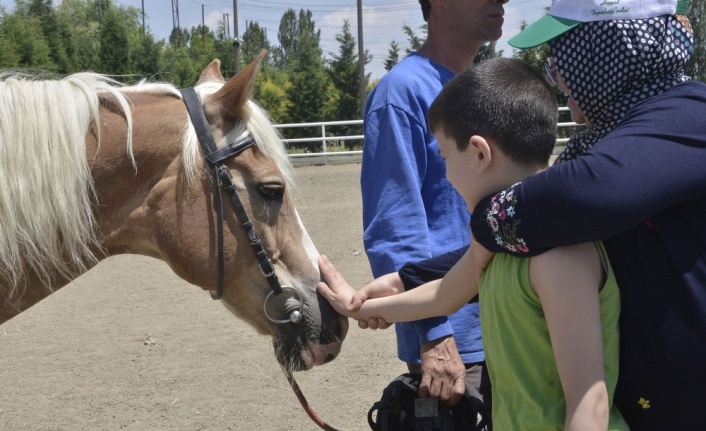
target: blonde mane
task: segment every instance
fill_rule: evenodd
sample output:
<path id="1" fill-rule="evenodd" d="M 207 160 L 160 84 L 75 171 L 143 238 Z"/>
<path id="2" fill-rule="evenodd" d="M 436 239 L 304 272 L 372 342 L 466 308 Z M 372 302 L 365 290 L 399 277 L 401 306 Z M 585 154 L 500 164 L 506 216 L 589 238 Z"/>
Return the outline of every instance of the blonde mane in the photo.
<path id="1" fill-rule="evenodd" d="M 5 295 L 12 298 L 24 284 L 28 271 L 36 273 L 42 283 L 50 290 L 56 275 L 71 278 L 96 263 L 102 250 L 93 208 L 96 196 L 86 154 L 85 138 L 92 124 L 99 124 L 100 98 L 111 97 L 124 113 L 127 122 L 126 153 L 136 167 L 132 150 L 132 119 L 130 102 L 126 94 L 138 92 L 154 94 L 165 94 L 181 98 L 177 89 L 169 84 L 142 82 L 129 88 L 106 76 L 93 73 L 79 73 L 60 79 L 42 80 L 23 75 L 5 73 L 0 76 L 0 278 L 10 289 Z M 251 101 L 245 111 L 249 116 L 220 145 L 246 132 L 251 133 L 260 148 L 276 162 L 291 183 L 291 168 L 280 138 L 264 111 Z M 199 145 L 190 122 L 185 127 L 182 143 L 182 159 L 186 172 L 193 177 L 199 166 Z M 213 89 L 212 85 L 199 86 L 199 92 L 205 94 Z"/>

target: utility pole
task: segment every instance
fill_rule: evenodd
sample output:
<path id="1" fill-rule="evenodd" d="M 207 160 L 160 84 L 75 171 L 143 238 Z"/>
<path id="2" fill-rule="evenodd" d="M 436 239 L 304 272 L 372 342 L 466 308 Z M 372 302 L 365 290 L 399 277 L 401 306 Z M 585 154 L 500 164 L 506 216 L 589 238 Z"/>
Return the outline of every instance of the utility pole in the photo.
<path id="1" fill-rule="evenodd" d="M 101 24 L 104 13 L 106 12 L 108 8 L 108 3 L 104 0 L 97 0 L 96 3 L 97 16 L 98 18 L 99 24 Z"/>
<path id="2" fill-rule="evenodd" d="M 179 28 L 180 23 L 179 22 L 179 11 L 178 0 L 172 0 L 172 4 L 173 24 L 173 29 Z"/>
<path id="3" fill-rule="evenodd" d="M 365 95 L 366 91 L 365 78 L 365 56 L 363 38 L 363 30 L 362 7 L 362 0 L 357 0 L 357 11 L 358 33 L 358 58 L 359 84 L 359 99 L 361 117 L 365 107 Z"/>
<path id="4" fill-rule="evenodd" d="M 146 34 L 145 31 L 145 19 L 144 4 L 144 0 L 142 0 L 141 4 L 142 6 L 142 24 L 143 38 L 144 38 Z"/>
<path id="5" fill-rule="evenodd" d="M 227 39 L 231 38 L 230 37 L 230 31 L 229 14 L 223 14 L 223 20 L 224 26 L 223 24 L 224 32 L 224 37 Z"/>
<path id="6" fill-rule="evenodd" d="M 172 33 L 174 36 L 174 40 L 175 48 L 180 47 L 181 43 L 179 16 L 178 0 L 172 0 L 173 29 Z M 179 33 L 175 33 L 174 30 L 179 30 Z"/>
<path id="7" fill-rule="evenodd" d="M 240 55 L 239 51 L 241 42 L 239 38 L 238 23 L 237 0 L 233 0 L 234 27 L 234 39 L 233 43 L 234 51 L 234 70 L 236 74 L 239 71 Z"/>

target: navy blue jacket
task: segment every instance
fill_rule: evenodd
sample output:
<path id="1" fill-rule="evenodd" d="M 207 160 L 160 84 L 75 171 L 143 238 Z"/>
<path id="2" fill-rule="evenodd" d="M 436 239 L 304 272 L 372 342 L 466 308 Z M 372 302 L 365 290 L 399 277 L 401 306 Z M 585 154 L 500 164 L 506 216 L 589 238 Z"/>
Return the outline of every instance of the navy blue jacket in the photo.
<path id="1" fill-rule="evenodd" d="M 596 240 L 604 242 L 621 291 L 621 357 L 619 378 L 615 401 L 633 430 L 706 430 L 706 83 L 686 82 L 636 105 L 613 131 L 597 142 L 589 152 L 575 160 L 559 164 L 506 190 L 504 196 L 511 195 L 501 203 L 489 196 L 473 210 L 472 231 L 478 241 L 493 252 L 511 252 L 518 256 L 534 256 L 553 247 Z"/>

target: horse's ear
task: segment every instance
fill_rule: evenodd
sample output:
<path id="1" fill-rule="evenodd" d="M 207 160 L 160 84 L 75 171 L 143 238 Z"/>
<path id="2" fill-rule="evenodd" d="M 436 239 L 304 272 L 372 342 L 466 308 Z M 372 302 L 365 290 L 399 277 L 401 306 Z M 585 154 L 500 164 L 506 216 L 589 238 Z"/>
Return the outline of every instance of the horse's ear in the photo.
<path id="1" fill-rule="evenodd" d="M 220 107 L 234 117 L 239 118 L 240 109 L 245 103 L 253 95 L 256 77 L 263 59 L 266 55 L 267 51 L 263 49 L 255 60 L 225 83 L 223 87 L 212 96 L 212 100 L 218 103 Z"/>
<path id="2" fill-rule="evenodd" d="M 221 73 L 220 68 L 220 62 L 218 59 L 214 59 L 202 72 L 198 81 L 198 83 L 201 83 L 209 81 L 223 81 L 224 79 Z"/>

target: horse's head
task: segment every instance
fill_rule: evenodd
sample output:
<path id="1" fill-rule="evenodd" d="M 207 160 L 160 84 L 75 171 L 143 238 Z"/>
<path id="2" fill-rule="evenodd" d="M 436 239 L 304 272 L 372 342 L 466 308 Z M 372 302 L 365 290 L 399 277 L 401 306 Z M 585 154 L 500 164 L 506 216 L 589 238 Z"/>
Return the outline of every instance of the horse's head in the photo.
<path id="1" fill-rule="evenodd" d="M 221 291 L 223 304 L 262 333 L 272 335 L 278 360 L 291 370 L 308 369 L 332 360 L 339 352 L 348 327 L 347 319 L 335 313 L 327 301 L 317 295 L 315 287 L 320 278 L 317 263 L 318 253 L 301 222 L 292 200 L 292 173 L 283 144 L 264 111 L 250 100 L 262 53 L 256 61 L 227 82 L 223 82 L 217 60 L 207 67 L 188 99 L 195 101 L 213 150 L 200 152 L 197 135 L 180 93 L 171 85 L 142 83 L 128 88 L 104 76 L 91 73 L 76 74 L 61 80 L 37 80 L 0 74 L 0 168 L 0 324 L 41 300 L 108 255 L 123 253 L 143 254 L 164 260 L 180 277 L 209 291 Z M 213 153 L 245 140 L 248 144 L 235 153 L 221 159 L 221 179 L 213 176 Z M 242 202 L 242 212 L 237 214 L 229 204 L 235 197 Z M 261 253 L 251 244 L 256 235 L 261 238 Z M 261 267 L 277 275 L 278 281 L 263 275 Z M 223 218 L 218 217 L 219 197 L 223 200 Z M 249 218 L 255 233 L 241 226 Z M 232 183 L 222 189 L 219 183 Z"/>
<path id="2" fill-rule="evenodd" d="M 330 361 L 337 356 L 348 328 L 348 321 L 333 310 L 327 301 L 317 294 L 315 287 L 320 278 L 317 262 L 318 253 L 299 217 L 292 199 L 293 185 L 291 168 L 281 139 L 264 112 L 250 100 L 257 72 L 264 53 L 254 62 L 224 84 L 217 59 L 205 69 L 195 91 L 216 145 L 220 150 L 238 142 L 252 140 L 253 145 L 224 158 L 222 165 L 232 178 L 235 193 L 261 242 L 283 291 L 276 295 L 261 268 L 262 261 L 256 255 L 242 217 L 231 205 L 232 196 L 222 187 L 214 186 L 213 168 L 203 157 L 196 161 L 197 175 L 190 181 L 187 170 L 181 170 L 177 181 L 167 181 L 163 187 L 172 188 L 172 192 L 164 194 L 153 206 L 174 207 L 165 197 L 170 196 L 177 202 L 173 214 L 164 210 L 159 218 L 165 222 L 160 234 L 159 254 L 183 278 L 214 293 L 217 289 L 219 268 L 218 261 L 221 247 L 224 255 L 222 300 L 228 309 L 255 327 L 258 331 L 273 336 L 277 360 L 291 370 L 304 370 Z M 184 142 L 197 139 L 193 123 L 188 119 L 186 106 L 179 109 L 187 128 Z M 218 193 L 222 201 L 223 215 L 223 237 L 219 248 Z"/>

